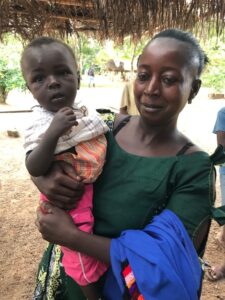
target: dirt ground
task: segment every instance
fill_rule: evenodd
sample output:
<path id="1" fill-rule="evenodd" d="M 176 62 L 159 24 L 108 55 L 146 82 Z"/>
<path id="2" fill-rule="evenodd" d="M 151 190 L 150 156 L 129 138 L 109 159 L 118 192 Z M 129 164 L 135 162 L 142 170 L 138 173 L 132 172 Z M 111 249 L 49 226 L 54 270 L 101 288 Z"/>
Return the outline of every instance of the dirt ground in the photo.
<path id="1" fill-rule="evenodd" d="M 35 216 L 35 211 L 38 201 L 38 192 L 31 182 L 24 165 L 23 138 L 12 138 L 8 137 L 6 131 L 0 128 L 0 181 L 1 185 L 0 190 L 0 300 L 27 300 L 32 298 L 32 293 L 34 288 L 36 271 L 41 255 L 47 243 L 42 239 L 34 224 Z M 221 262 L 225 257 L 225 250 L 220 247 L 216 242 L 215 237 L 219 227 L 216 223 L 213 223 L 211 229 L 205 255 L 205 259 L 212 264 Z M 201 300 L 225 299 L 225 280 L 217 283 L 211 283 L 204 279 L 202 295 Z M 220 194 L 217 182 L 217 204 L 220 205 Z M 4 126 L 4 121 L 3 114 L 0 114 L 0 123 Z"/>

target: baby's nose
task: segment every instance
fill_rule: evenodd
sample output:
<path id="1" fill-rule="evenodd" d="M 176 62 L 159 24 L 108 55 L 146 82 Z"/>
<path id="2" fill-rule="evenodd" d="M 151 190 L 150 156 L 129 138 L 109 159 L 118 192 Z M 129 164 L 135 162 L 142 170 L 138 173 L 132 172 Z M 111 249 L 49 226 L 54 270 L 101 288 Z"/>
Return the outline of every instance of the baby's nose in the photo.
<path id="1" fill-rule="evenodd" d="M 50 75 L 48 79 L 48 87 L 49 89 L 53 89 L 59 87 L 60 85 L 60 84 L 56 77 L 52 75 Z"/>

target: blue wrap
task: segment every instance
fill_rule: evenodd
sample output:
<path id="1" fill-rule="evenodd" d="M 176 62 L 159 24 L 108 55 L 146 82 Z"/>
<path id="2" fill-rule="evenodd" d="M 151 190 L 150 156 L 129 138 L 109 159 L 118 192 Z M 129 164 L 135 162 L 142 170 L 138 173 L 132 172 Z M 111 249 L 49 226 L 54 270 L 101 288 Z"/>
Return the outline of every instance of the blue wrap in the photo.
<path id="1" fill-rule="evenodd" d="M 166 209 L 159 215 L 154 217 L 152 222 L 142 230 L 127 230 L 123 232 L 119 238 L 111 240 L 111 258 L 112 270 L 109 271 L 106 280 L 104 290 L 104 295 L 107 300 L 122 300 L 125 289 L 123 276 L 121 276 L 122 266 L 122 262 L 128 261 L 134 274 L 139 291 L 143 295 L 145 300 L 195 300 L 199 299 L 199 291 L 201 286 L 202 274 L 200 263 L 192 242 L 179 218 L 171 211 Z"/>

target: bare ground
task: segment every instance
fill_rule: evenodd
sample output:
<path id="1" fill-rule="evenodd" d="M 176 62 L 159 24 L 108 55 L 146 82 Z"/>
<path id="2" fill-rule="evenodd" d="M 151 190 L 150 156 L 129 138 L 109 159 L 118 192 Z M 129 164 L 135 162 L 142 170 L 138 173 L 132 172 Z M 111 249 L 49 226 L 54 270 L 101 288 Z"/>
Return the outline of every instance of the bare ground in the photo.
<path id="1" fill-rule="evenodd" d="M 5 134 L 0 134 L 0 145 L 1 169 L 0 214 L 0 291 L 2 300 L 14 300 L 31 299 L 32 292 L 34 288 L 35 274 L 41 254 L 46 243 L 41 238 L 34 224 L 35 214 L 35 210 L 37 205 L 38 195 L 36 189 L 31 182 L 24 166 L 24 156 L 21 138 L 10 138 Z"/>

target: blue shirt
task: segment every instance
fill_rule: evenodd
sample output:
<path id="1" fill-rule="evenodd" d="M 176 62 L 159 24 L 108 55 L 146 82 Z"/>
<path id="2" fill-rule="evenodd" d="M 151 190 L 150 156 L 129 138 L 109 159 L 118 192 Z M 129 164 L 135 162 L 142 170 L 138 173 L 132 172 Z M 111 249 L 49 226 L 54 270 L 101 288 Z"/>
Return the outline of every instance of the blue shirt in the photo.
<path id="1" fill-rule="evenodd" d="M 225 107 L 223 107 L 223 108 L 219 110 L 217 114 L 217 118 L 214 126 L 213 133 L 215 133 L 215 134 L 220 131 L 224 131 L 225 133 Z M 219 170 L 221 174 L 225 174 L 225 164 L 223 164 L 220 166 L 220 170 Z"/>

